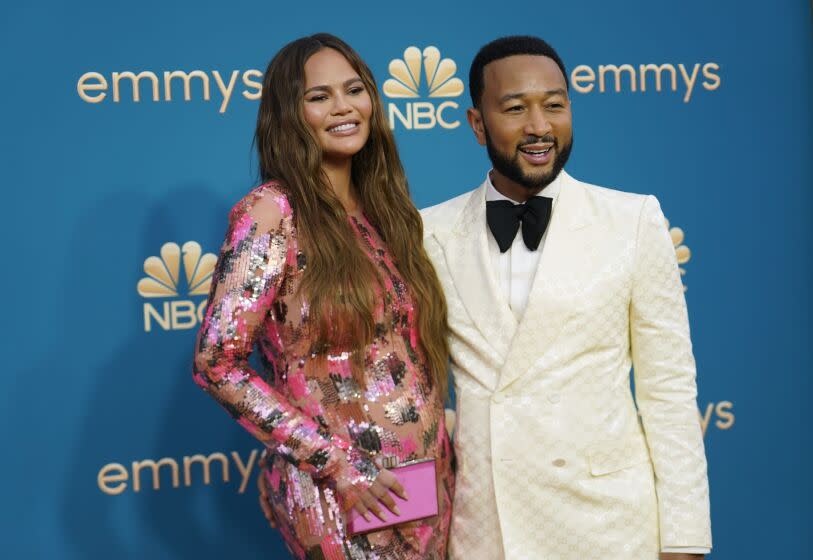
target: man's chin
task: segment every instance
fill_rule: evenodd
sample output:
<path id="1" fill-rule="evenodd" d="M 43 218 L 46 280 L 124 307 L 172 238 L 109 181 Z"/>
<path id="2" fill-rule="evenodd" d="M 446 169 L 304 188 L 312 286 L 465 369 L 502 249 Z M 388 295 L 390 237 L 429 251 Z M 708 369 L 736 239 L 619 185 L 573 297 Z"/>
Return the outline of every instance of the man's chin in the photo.
<path id="1" fill-rule="evenodd" d="M 549 185 L 555 178 L 554 170 L 553 168 L 543 172 L 529 173 L 523 173 L 523 177 L 522 186 L 529 190 L 539 190 Z"/>

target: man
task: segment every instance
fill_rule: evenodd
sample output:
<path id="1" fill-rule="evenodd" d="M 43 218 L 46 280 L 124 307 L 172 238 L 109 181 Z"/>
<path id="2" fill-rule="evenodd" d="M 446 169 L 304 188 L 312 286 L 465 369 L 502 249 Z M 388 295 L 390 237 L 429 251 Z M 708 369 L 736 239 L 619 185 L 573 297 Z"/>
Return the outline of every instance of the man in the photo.
<path id="1" fill-rule="evenodd" d="M 483 47 L 473 61 L 469 79 L 473 106 L 466 115 L 479 143 L 486 147 L 493 166 L 484 183 L 473 191 L 423 211 L 426 245 L 448 298 L 452 362 L 457 402 L 456 446 L 458 474 L 450 541 L 450 558 L 466 560 L 529 559 L 556 560 L 702 558 L 711 548 L 706 462 L 696 403 L 695 373 L 684 296 L 673 247 L 657 199 L 580 183 L 563 170 L 573 143 L 568 77 L 561 59 L 547 43 L 534 37 L 503 37 Z M 629 384 L 633 365 L 636 401 Z"/>

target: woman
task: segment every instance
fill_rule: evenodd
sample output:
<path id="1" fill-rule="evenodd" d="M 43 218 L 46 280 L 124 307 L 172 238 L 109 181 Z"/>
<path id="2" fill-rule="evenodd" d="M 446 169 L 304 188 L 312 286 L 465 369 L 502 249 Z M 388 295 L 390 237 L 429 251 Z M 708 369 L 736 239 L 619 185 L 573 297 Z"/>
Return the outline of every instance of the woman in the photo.
<path id="1" fill-rule="evenodd" d="M 444 558 L 454 482 L 443 410 L 447 387 L 446 309 L 438 279 L 422 247 L 422 220 L 409 198 L 407 183 L 371 72 L 354 51 L 334 35 L 319 34 L 288 43 L 270 62 L 265 77 L 255 136 L 263 182 L 233 208 L 197 344 L 193 378 L 268 448 L 263 484 L 267 510 L 295 558 L 409 559 Z M 383 519 L 399 512 L 388 490 L 408 500 L 390 468 L 406 461 L 435 458 L 439 514 L 422 520 L 399 524 L 362 535 L 349 535 L 344 517 L 350 510 Z M 256 343 L 263 369 L 254 371 L 247 361 Z"/>

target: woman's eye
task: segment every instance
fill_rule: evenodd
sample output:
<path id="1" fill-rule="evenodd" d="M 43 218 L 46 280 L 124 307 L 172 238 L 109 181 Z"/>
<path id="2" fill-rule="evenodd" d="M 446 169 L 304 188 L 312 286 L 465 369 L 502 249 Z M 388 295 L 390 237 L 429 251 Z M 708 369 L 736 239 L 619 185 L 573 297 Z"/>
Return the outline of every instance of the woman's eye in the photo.
<path id="1" fill-rule="evenodd" d="M 349 92 L 352 95 L 357 95 L 364 91 L 364 88 L 360 86 L 357 86 L 350 89 Z"/>
<path id="2" fill-rule="evenodd" d="M 307 101 L 312 102 L 323 101 L 327 99 L 327 95 L 319 95 L 307 99 Z"/>

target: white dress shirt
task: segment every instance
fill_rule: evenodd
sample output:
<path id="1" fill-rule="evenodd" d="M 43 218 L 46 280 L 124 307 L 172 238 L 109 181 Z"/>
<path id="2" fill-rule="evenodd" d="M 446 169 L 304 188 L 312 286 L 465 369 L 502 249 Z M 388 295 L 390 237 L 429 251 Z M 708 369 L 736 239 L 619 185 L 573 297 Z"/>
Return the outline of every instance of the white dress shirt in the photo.
<path id="1" fill-rule="evenodd" d="M 500 253 L 498 245 L 493 235 L 489 235 L 489 246 L 493 267 L 497 274 L 497 281 L 511 309 L 518 321 L 522 318 L 539 262 L 540 256 L 544 247 L 548 229 L 544 234 L 536 251 L 532 251 L 525 246 L 520 228 L 510 248 L 504 253 Z M 537 195 L 553 198 L 551 216 L 555 210 L 556 200 L 561 187 L 561 181 L 557 178 Z M 506 200 L 515 204 L 521 204 L 505 196 L 494 187 L 491 181 L 489 172 L 487 179 L 486 201 Z"/>
<path id="2" fill-rule="evenodd" d="M 498 284 L 518 322 L 522 318 L 539 263 L 540 256 L 544 248 L 549 228 L 545 232 L 536 251 L 529 250 L 524 243 L 520 228 L 511 246 L 505 253 L 501 253 L 493 235 L 489 235 L 489 247 L 493 268 L 496 272 Z M 551 221 L 555 211 L 557 198 L 561 189 L 561 181 L 559 176 L 537 195 L 552 198 Z M 491 181 L 491 171 L 487 176 L 486 201 L 508 200 L 514 204 L 521 204 L 505 196 L 496 189 Z M 697 554 L 708 554 L 711 549 L 696 547 L 663 547 L 662 552 Z"/>

